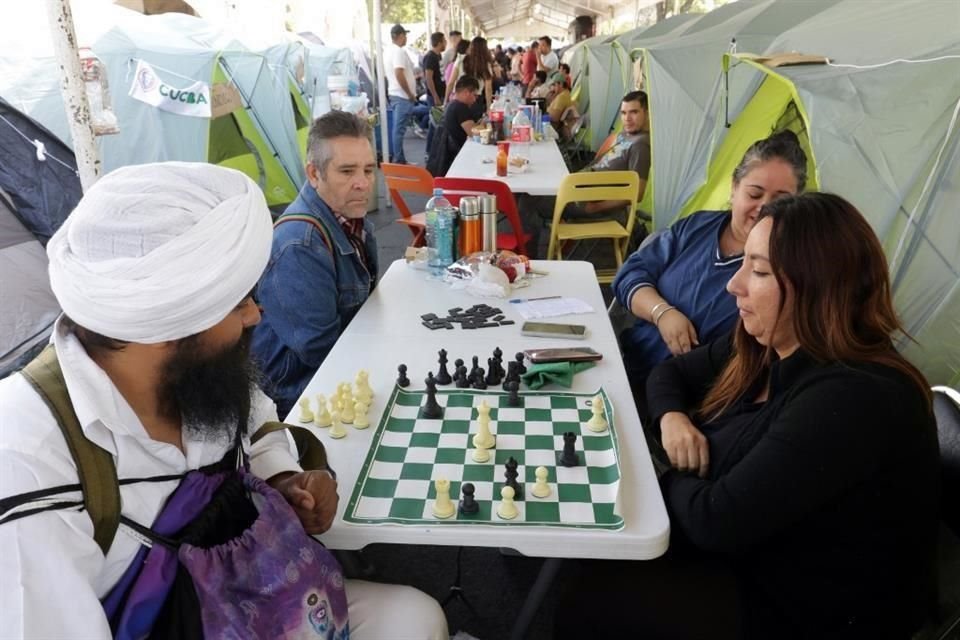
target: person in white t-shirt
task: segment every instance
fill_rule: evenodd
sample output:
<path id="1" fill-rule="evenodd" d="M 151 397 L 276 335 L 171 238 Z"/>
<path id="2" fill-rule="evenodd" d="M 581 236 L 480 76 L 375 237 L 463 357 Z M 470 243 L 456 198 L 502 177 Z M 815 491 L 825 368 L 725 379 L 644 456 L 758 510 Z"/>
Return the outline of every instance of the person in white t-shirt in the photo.
<path id="1" fill-rule="evenodd" d="M 388 99 L 394 115 L 390 141 L 391 162 L 407 164 L 403 147 L 403 138 L 411 116 L 420 118 L 429 113 L 429 106 L 419 105 L 416 93 L 416 79 L 413 61 L 404 48 L 407 42 L 407 31 L 401 24 L 394 24 L 390 31 L 392 42 L 385 54 L 385 72 L 388 82 Z"/>
<path id="2" fill-rule="evenodd" d="M 542 36 L 538 42 L 538 69 L 546 72 L 548 77 L 554 72 L 558 70 L 559 64 L 559 59 L 556 53 L 552 49 L 552 39 L 548 36 Z"/>

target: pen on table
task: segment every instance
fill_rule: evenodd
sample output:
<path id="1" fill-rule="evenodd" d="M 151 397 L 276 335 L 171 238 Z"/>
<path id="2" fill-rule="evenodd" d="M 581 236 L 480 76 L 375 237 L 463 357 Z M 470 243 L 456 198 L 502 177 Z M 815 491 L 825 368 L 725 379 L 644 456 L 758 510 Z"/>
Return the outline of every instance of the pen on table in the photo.
<path id="1" fill-rule="evenodd" d="M 508 302 L 512 303 L 517 303 L 535 301 L 543 300 L 558 299 L 563 298 L 559 295 L 550 296 L 538 297 L 522 299 L 513 299 Z"/>

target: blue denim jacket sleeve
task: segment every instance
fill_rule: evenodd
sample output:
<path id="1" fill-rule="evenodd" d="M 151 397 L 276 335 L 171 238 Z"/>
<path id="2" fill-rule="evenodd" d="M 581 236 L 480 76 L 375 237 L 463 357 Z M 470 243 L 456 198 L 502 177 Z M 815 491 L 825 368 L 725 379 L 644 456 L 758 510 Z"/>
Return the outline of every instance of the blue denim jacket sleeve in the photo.
<path id="1" fill-rule="evenodd" d="M 302 363 L 313 370 L 317 369 L 338 338 L 341 326 L 337 302 L 338 290 L 333 257 L 316 230 L 310 229 L 310 243 L 294 240 L 286 243 L 270 262 L 259 286 L 260 302 L 268 315 L 271 328 L 286 346 L 293 351 Z"/>

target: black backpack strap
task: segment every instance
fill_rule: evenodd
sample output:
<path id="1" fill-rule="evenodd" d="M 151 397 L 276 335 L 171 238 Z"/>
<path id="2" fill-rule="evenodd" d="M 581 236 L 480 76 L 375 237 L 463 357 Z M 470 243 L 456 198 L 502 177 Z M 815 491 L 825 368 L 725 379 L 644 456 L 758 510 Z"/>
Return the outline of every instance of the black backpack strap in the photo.
<path id="1" fill-rule="evenodd" d="M 250 438 L 251 444 L 256 442 L 267 434 L 287 429 L 293 437 L 296 444 L 299 456 L 299 464 L 305 470 L 328 470 L 334 475 L 328 464 L 324 445 L 309 429 L 276 421 L 271 421 L 263 424 Z"/>
<path id="2" fill-rule="evenodd" d="M 58 424 L 68 445 L 72 457 L 76 465 L 83 495 L 83 504 L 93 523 L 95 540 L 106 556 L 115 536 L 120 521 L 121 501 L 116 468 L 111 454 L 88 439 L 85 435 L 73 408 L 54 346 L 49 346 L 22 370 L 22 374 L 35 389 L 50 409 Z"/>

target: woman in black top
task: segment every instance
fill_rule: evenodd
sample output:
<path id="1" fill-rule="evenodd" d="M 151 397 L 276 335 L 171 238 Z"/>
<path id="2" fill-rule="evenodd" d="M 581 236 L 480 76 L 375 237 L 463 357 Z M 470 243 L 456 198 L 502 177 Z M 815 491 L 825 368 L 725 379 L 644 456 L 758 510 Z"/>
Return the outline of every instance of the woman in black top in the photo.
<path id="1" fill-rule="evenodd" d="M 894 350 L 893 335 L 903 331 L 893 309 L 887 266 L 881 246 L 866 220 L 852 205 L 836 195 L 813 193 L 782 198 L 764 206 L 746 242 L 744 262 L 726 287 L 736 298 L 740 317 L 732 335 L 659 364 L 646 381 L 653 422 L 661 428 L 663 449 L 654 457 L 672 528 L 671 548 L 663 558 L 642 562 L 607 561 L 585 564 L 557 619 L 556 637 L 599 637 L 810 639 L 910 638 L 936 603 L 936 554 L 938 486 L 937 441 L 929 388 L 922 375 Z M 592 612 L 578 628 L 570 610 Z"/>
<path id="2" fill-rule="evenodd" d="M 750 637 L 811 638 L 907 637 L 919 626 L 934 599 L 938 485 L 938 454 L 930 391 L 924 376 L 895 351 L 892 336 L 902 330 L 893 308 L 887 266 L 881 246 L 865 219 L 852 205 L 836 195 L 816 193 L 781 199 L 765 206 L 746 243 L 744 263 L 726 287 L 737 299 L 740 318 L 731 337 L 659 364 L 646 384 L 651 410 L 672 468 L 662 475 L 661 486 L 674 528 L 699 550 L 725 555 L 739 580 L 744 634 Z"/>

